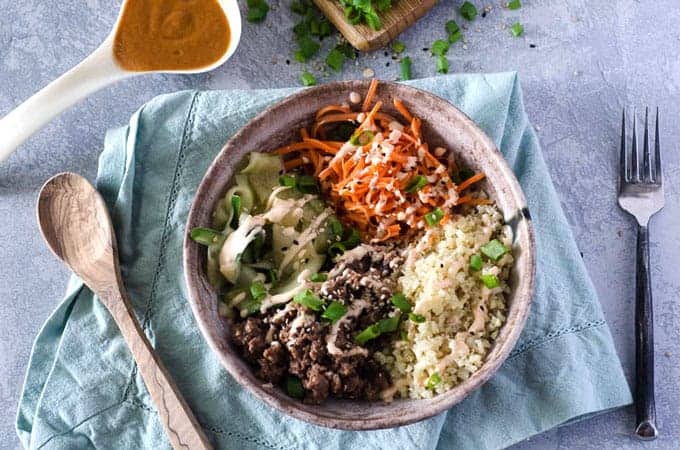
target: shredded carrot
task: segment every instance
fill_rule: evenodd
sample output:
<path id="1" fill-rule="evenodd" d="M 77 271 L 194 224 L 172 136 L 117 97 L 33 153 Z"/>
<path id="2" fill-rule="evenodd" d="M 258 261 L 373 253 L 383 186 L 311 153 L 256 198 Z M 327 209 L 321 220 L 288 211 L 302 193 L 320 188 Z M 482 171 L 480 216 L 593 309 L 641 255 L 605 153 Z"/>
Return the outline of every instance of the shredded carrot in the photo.
<path id="1" fill-rule="evenodd" d="M 378 84 L 378 80 L 374 78 L 370 82 L 368 90 L 362 106 L 362 111 L 366 111 L 368 110 L 377 90 Z"/>
<path id="2" fill-rule="evenodd" d="M 393 103 L 398 112 L 410 123 L 413 120 L 413 116 L 403 104 L 400 100 L 396 99 L 394 99 Z"/>
<path id="3" fill-rule="evenodd" d="M 460 192 L 462 191 L 473 184 L 485 178 L 485 174 L 483 172 L 479 172 L 462 182 L 457 186 L 457 191 Z"/>

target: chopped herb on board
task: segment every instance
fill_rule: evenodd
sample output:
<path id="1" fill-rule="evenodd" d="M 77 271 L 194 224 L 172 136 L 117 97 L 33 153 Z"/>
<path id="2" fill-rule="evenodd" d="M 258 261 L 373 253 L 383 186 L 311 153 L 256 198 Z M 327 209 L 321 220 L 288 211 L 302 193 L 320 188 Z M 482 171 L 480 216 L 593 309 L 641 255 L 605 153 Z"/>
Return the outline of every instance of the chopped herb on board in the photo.
<path id="1" fill-rule="evenodd" d="M 440 73 L 444 74 L 448 73 L 449 67 L 448 59 L 443 55 L 439 56 L 437 56 L 436 65 L 437 72 Z"/>
<path id="2" fill-rule="evenodd" d="M 339 49 L 333 48 L 329 53 L 325 60 L 326 64 L 330 67 L 335 71 L 340 71 L 345 61 L 346 57 Z"/>
<path id="3" fill-rule="evenodd" d="M 516 10 L 521 8 L 521 1 L 519 0 L 511 0 L 507 5 L 508 9 L 512 10 Z"/>
<path id="4" fill-rule="evenodd" d="M 518 23 L 513 24 L 511 28 L 511 32 L 514 37 L 518 37 L 522 35 L 524 31 L 524 29 L 520 22 L 516 22 Z"/>
<path id="5" fill-rule="evenodd" d="M 412 62 L 410 57 L 406 56 L 406 57 L 402 58 L 400 63 L 401 79 L 403 81 L 404 81 L 412 79 Z"/>
<path id="6" fill-rule="evenodd" d="M 449 42 L 445 40 L 440 39 L 433 42 L 431 49 L 432 54 L 437 56 L 441 56 L 445 55 L 448 51 L 449 47 Z"/>
<path id="7" fill-rule="evenodd" d="M 477 15 L 477 10 L 475 6 L 471 3 L 469 1 L 465 1 L 459 9 L 459 11 L 462 17 L 469 21 L 473 21 Z"/>
<path id="8" fill-rule="evenodd" d="M 398 40 L 396 40 L 392 42 L 391 47 L 394 52 L 398 54 L 402 53 L 406 48 L 405 44 Z"/>
<path id="9" fill-rule="evenodd" d="M 246 18 L 248 22 L 257 23 L 264 21 L 269 10 L 269 7 L 266 0 L 247 0 L 247 14 Z"/>
<path id="10" fill-rule="evenodd" d="M 300 75 L 300 77 L 301 81 L 304 86 L 313 86 L 317 84 L 317 81 L 315 77 L 310 73 L 306 71 Z"/>

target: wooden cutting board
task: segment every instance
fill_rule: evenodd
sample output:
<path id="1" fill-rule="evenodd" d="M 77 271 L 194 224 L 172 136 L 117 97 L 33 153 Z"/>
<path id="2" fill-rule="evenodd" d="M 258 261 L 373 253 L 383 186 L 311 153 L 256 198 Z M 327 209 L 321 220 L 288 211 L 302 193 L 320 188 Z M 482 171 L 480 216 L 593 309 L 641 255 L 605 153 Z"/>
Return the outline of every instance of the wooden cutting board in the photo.
<path id="1" fill-rule="evenodd" d="M 344 36 L 352 46 L 361 51 L 371 51 L 382 47 L 386 45 L 404 30 L 415 22 L 430 9 L 434 6 L 437 0 L 395 0 L 393 6 L 386 12 L 379 15 L 383 25 L 380 30 L 374 30 L 366 25 L 353 25 L 346 21 L 345 14 L 339 0 L 314 0 L 314 2 Z"/>

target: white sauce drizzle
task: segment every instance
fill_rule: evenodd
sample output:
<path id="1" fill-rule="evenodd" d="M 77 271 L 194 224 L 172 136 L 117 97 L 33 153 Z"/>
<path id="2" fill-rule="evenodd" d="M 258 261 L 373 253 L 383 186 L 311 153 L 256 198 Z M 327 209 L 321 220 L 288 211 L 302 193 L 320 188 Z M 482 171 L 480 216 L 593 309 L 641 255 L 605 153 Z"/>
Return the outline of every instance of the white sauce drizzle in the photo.
<path id="1" fill-rule="evenodd" d="M 359 354 L 363 355 L 367 355 L 368 353 L 366 349 L 362 347 L 356 346 L 345 352 L 336 345 L 337 336 L 341 324 L 345 321 L 351 318 L 357 317 L 369 304 L 368 302 L 362 299 L 357 299 L 351 306 L 346 314 L 339 320 L 335 322 L 331 328 L 329 333 L 326 337 L 327 350 L 330 355 L 347 357 Z"/>

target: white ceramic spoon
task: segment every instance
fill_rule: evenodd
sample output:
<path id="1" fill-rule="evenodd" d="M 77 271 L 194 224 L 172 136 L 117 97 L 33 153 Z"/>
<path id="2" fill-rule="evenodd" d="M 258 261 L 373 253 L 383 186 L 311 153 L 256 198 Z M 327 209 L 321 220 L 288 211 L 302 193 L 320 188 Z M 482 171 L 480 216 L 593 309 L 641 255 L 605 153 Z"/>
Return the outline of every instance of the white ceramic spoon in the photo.
<path id="1" fill-rule="evenodd" d="M 76 66 L 35 94 L 0 120 L 0 163 L 4 160 L 21 144 L 62 112 L 96 91 L 112 83 L 132 76 L 150 73 L 168 73 L 189 74 L 205 72 L 215 69 L 231 57 L 239 43 L 241 32 L 241 16 L 236 0 L 218 0 L 227 20 L 230 31 L 230 39 L 228 47 L 224 55 L 212 65 L 193 70 L 175 70 L 136 72 L 124 70 L 115 60 L 113 52 L 114 37 L 125 5 L 129 0 L 124 0 L 117 20 L 110 34 L 96 50 Z"/>

